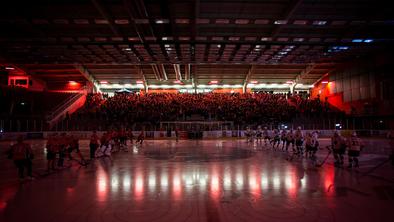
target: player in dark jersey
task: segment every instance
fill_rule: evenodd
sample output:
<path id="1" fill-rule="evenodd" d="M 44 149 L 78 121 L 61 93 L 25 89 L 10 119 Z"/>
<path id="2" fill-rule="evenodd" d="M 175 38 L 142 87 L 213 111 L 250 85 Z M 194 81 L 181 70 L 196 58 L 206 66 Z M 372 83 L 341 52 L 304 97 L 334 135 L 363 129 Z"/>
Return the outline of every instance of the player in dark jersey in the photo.
<path id="1" fill-rule="evenodd" d="M 145 138 L 145 134 L 144 130 L 141 130 L 140 134 L 138 135 L 137 140 L 136 142 L 141 145 L 142 145 L 143 142 Z"/>
<path id="2" fill-rule="evenodd" d="M 90 159 L 94 159 L 95 157 L 95 153 L 97 149 L 99 146 L 99 138 L 96 133 L 96 131 L 93 131 L 93 133 L 90 138 L 89 149 L 90 147 Z"/>

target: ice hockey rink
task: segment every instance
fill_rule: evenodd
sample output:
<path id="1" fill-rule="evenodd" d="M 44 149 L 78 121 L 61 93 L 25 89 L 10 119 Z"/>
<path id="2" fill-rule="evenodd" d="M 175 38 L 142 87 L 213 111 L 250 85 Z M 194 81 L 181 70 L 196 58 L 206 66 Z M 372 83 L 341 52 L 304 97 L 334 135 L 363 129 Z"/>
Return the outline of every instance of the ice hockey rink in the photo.
<path id="1" fill-rule="evenodd" d="M 148 140 L 140 147 L 129 145 L 128 152 L 120 151 L 112 154 L 112 158 L 102 157 L 83 166 L 76 161 L 66 161 L 65 165 L 70 166 L 46 176 L 45 140 L 30 140 L 36 156 L 33 162 L 34 181 L 19 183 L 14 165 L 5 155 L 1 155 L 0 170 L 0 221 L 9 222 L 30 221 L 65 221 L 70 222 L 93 221 L 230 221 L 391 221 L 394 216 L 394 169 L 388 160 L 389 144 L 385 139 L 364 139 L 366 146 L 360 158 L 360 168 L 347 169 L 347 158 L 343 169 L 334 167 L 331 155 L 322 167 L 316 167 L 306 158 L 289 158 L 291 154 L 257 143 L 249 144 L 242 140 L 229 139 L 219 140 Z M 329 143 L 329 139 L 320 139 L 317 164 L 321 162 L 328 152 L 325 148 Z M 83 155 L 88 159 L 88 141 L 84 140 L 80 142 Z M 1 142 L 1 151 L 7 149 L 11 142 Z"/>

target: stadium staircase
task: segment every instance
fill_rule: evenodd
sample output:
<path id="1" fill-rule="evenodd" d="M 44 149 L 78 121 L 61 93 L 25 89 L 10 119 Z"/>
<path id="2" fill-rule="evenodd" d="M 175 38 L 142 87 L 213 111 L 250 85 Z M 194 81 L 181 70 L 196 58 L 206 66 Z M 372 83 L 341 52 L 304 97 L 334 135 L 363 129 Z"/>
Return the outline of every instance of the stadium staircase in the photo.
<path id="1" fill-rule="evenodd" d="M 67 114 L 70 115 L 76 111 L 84 105 L 86 100 L 87 94 L 87 90 L 80 90 L 80 92 L 72 96 L 56 107 L 46 115 L 46 121 L 49 126 L 49 130 L 50 129 L 58 122 L 66 118 Z"/>

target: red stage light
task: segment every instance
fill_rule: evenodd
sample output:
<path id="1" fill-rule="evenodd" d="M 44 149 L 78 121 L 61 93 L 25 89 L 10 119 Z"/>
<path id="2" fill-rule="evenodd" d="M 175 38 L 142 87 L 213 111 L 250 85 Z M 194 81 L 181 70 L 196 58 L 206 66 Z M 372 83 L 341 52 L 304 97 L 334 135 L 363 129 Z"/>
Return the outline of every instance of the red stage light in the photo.
<path id="1" fill-rule="evenodd" d="M 330 82 L 328 81 L 323 81 L 320 83 L 324 84 L 328 84 Z"/>

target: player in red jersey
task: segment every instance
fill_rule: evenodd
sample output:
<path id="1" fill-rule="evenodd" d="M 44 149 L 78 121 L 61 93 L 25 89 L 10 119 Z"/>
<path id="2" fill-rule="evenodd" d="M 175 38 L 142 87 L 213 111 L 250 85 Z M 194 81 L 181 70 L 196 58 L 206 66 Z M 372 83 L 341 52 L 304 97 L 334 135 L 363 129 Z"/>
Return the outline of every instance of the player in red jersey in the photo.
<path id="1" fill-rule="evenodd" d="M 22 136 L 18 136 L 17 141 L 17 143 L 11 146 L 10 150 L 8 151 L 9 155 L 9 156 L 14 162 L 18 170 L 18 174 L 20 181 L 24 180 L 24 170 L 26 167 L 27 171 L 27 175 L 29 179 L 33 179 L 32 174 L 32 163 L 33 153 L 31 148 L 29 144 L 23 142 L 23 138 Z"/>

